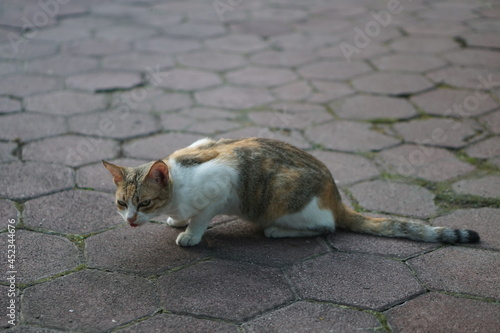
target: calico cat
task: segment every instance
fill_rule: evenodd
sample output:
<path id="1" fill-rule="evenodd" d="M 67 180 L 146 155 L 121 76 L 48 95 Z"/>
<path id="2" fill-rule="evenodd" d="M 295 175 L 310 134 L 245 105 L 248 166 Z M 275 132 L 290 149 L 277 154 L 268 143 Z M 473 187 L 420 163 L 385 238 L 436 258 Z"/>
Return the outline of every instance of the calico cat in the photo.
<path id="1" fill-rule="evenodd" d="M 116 200 L 118 211 L 133 228 L 161 214 L 168 214 L 167 224 L 174 227 L 188 227 L 175 239 L 179 246 L 193 246 L 199 243 L 211 219 L 218 214 L 236 215 L 261 225 L 266 236 L 271 238 L 312 236 L 334 232 L 336 226 L 357 232 L 390 237 L 399 237 L 428 242 L 463 243 L 474 243 L 480 240 L 476 231 L 436 227 L 389 218 L 374 218 L 361 215 L 343 204 L 331 174 L 324 164 L 306 152 L 286 143 L 265 138 L 228 139 L 214 140 L 205 138 L 175 152 L 163 160 L 154 161 L 134 168 L 122 167 L 103 161 L 104 166 L 109 170 L 117 187 Z"/>

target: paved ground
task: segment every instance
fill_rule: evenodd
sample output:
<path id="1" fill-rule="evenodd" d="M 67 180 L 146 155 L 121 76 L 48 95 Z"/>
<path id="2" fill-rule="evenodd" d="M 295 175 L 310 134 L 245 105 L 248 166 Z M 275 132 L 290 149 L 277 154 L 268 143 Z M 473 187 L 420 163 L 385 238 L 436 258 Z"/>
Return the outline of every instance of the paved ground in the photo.
<path id="1" fill-rule="evenodd" d="M 124 1 L 4 0 L 0 5 L 0 152 L 1 270 L 5 277 L 0 284 L 0 324 L 13 332 L 316 332 L 373 330 L 395 332 L 498 332 L 500 325 L 500 7 L 496 1 L 466 1 L 278 0 L 274 1 L 228 0 L 188 1 L 128 0 Z M 159 158 L 204 136 L 221 137 L 265 136 L 286 140 L 314 153 L 330 167 L 346 199 L 355 209 L 420 219 L 430 224 L 477 229 L 483 242 L 472 246 L 447 246 L 365 236 L 342 232 L 324 238 L 268 240 L 252 225 L 227 216 L 216 219 L 199 247 L 179 248 L 173 243 L 179 231 L 155 221 L 135 230 L 122 223 L 113 206 L 113 183 L 100 162 L 102 158 L 128 166 Z"/>

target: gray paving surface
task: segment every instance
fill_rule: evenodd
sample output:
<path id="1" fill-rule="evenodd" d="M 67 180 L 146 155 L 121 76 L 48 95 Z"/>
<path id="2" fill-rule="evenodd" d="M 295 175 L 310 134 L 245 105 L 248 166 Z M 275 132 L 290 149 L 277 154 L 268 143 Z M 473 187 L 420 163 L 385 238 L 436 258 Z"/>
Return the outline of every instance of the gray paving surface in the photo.
<path id="1" fill-rule="evenodd" d="M 90 0 L 5 0 L 0 3 L 0 254 L 3 277 L 0 286 L 0 326 L 11 332 L 355 332 L 498 332 L 500 324 L 500 4 L 490 0 L 445 1 L 319 0 L 234 1 Z M 106 159 L 125 165 L 135 165 L 164 156 L 204 136 L 223 137 L 265 136 L 285 140 L 313 153 L 330 167 L 345 199 L 354 209 L 419 219 L 427 223 L 478 230 L 483 241 L 476 245 L 452 246 L 374 237 L 343 232 L 325 237 L 297 239 L 266 239 L 257 227 L 229 216 L 217 217 L 197 248 L 180 248 L 173 242 L 180 231 L 155 221 L 134 230 L 123 223 L 113 207 L 113 183 L 99 160 Z"/>

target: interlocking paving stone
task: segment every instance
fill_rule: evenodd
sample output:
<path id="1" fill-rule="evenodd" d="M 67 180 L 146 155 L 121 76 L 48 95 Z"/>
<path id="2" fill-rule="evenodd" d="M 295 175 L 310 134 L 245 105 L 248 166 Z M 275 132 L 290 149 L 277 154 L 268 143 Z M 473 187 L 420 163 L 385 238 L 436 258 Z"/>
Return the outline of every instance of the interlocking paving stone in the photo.
<path id="1" fill-rule="evenodd" d="M 240 123 L 232 121 L 226 120 L 214 120 L 212 121 L 208 121 L 204 123 L 200 123 L 198 122 L 188 126 L 187 131 L 193 132 L 202 133 L 206 135 L 212 136 L 219 133 L 237 129 L 242 127 Z"/>
<path id="2" fill-rule="evenodd" d="M 421 75 L 415 74 L 398 73 L 388 72 L 379 72 L 371 74 L 352 80 L 352 82 L 355 88 L 364 92 L 373 93 L 393 95 L 400 95 L 413 94 L 432 88 L 434 85 Z"/>
<path id="3" fill-rule="evenodd" d="M 379 255 L 393 258 L 404 259 L 431 249 L 438 247 L 438 244 L 420 242 L 403 239 L 380 237 L 360 234 L 339 230 L 328 236 L 328 240 L 333 247 L 341 251 L 348 252 L 364 253 L 371 255 Z"/>
<path id="4" fill-rule="evenodd" d="M 480 243 L 469 245 L 475 247 L 500 249 L 500 232 L 498 225 L 500 222 L 500 209 L 488 208 L 484 208 L 472 209 L 463 209 L 457 210 L 450 214 L 433 219 L 432 222 L 434 225 L 445 226 L 462 229 L 471 229 L 477 231 L 481 238 Z"/>
<path id="5" fill-rule="evenodd" d="M 15 143 L 0 143 L 0 162 L 2 162 L 17 161 L 18 159 L 15 155 L 15 150 L 17 150 L 19 146 Z"/>
<path id="6" fill-rule="evenodd" d="M 432 118 L 427 119 L 419 119 L 404 123 L 398 123 L 393 126 L 399 132 L 406 142 L 444 147 L 459 148 L 468 144 L 471 140 L 476 139 L 482 134 L 478 124 L 472 121 L 463 120 L 465 121 L 440 118 Z"/>
<path id="7" fill-rule="evenodd" d="M 114 195 L 92 191 L 80 190 L 73 190 L 53 194 L 28 201 L 25 205 L 25 209 L 24 213 L 25 224 L 34 228 L 57 232 L 67 234 L 87 234 L 93 232 L 101 231 L 124 222 L 117 212 L 114 203 Z M 110 177 L 109 181 L 112 182 L 112 178 Z"/>
<path id="8" fill-rule="evenodd" d="M 25 113 L 17 113 L 9 115 L 3 116 L 0 125 L 0 139 L 9 140 L 18 140 L 27 141 L 60 134 L 66 132 L 66 124 L 63 118 L 59 117 L 45 115 Z M 40 126 L 43 122 L 44 126 Z"/>
<path id="9" fill-rule="evenodd" d="M 500 264 L 500 259 L 496 252 L 460 247 L 449 247 L 428 253 L 408 261 L 410 265 L 415 271 L 420 280 L 430 289 L 458 293 L 462 293 L 498 299 L 500 298 L 500 291 L 498 287 L 498 268 Z"/>
<path id="10" fill-rule="evenodd" d="M 304 10 L 295 9 L 279 8 L 267 8 L 263 9 L 258 9 L 252 12 L 252 18 L 259 20 L 259 19 L 264 20 L 271 20 L 279 22 L 292 22 L 299 21 L 307 17 L 307 12 Z"/>
<path id="11" fill-rule="evenodd" d="M 183 90 L 190 91 L 199 90 L 207 88 L 221 84 L 222 80 L 216 74 L 208 72 L 196 70 L 188 69 L 174 69 L 166 73 L 166 74 L 158 84 L 158 86 L 174 90 Z"/>
<path id="12" fill-rule="evenodd" d="M 205 235 L 204 239 L 210 252 L 209 253 L 210 257 L 247 262 L 272 266 L 285 266 L 299 261 L 306 258 L 327 252 L 326 246 L 322 244 L 318 238 L 303 238 L 271 239 L 264 236 L 263 229 L 259 226 L 250 222 L 245 222 L 240 220 L 236 220 L 226 224 L 209 229 Z"/>
<path id="13" fill-rule="evenodd" d="M 442 38 L 418 36 L 409 36 L 397 40 L 391 43 L 390 47 L 395 50 L 404 52 L 427 53 L 437 53 L 457 48 L 458 44 L 454 42 L 452 38 Z"/>
<path id="14" fill-rule="evenodd" d="M 302 81 L 296 81 L 298 82 L 293 82 L 286 85 L 274 89 L 273 92 L 279 99 L 286 100 L 290 100 L 297 101 L 302 100 L 311 95 L 312 89 L 306 82 Z"/>
<path id="15" fill-rule="evenodd" d="M 62 51 L 78 55 L 95 56 L 103 56 L 113 54 L 120 53 L 129 49 L 130 48 L 129 44 L 123 41 L 112 39 L 97 39 L 78 40 L 66 44 L 66 48 Z"/>
<path id="16" fill-rule="evenodd" d="M 4 97 L 0 97 L 0 113 L 8 113 L 17 112 L 21 110 L 21 103 L 18 101 L 14 99 Z"/>
<path id="17" fill-rule="evenodd" d="M 59 54 L 52 57 L 35 60 L 26 64 L 27 71 L 29 71 L 49 75 L 56 75 L 60 76 L 81 73 L 88 71 L 98 69 L 98 60 L 88 57 L 76 56 L 63 54 Z"/>
<path id="18" fill-rule="evenodd" d="M 260 111 L 258 112 L 252 112 L 248 114 L 248 118 L 256 124 L 263 127 L 274 128 L 292 128 L 299 129 L 307 127 L 313 124 L 318 124 L 327 121 L 332 120 L 332 116 L 325 112 L 294 113 L 290 113 L 275 111 Z"/>
<path id="19" fill-rule="evenodd" d="M 355 93 L 354 90 L 349 86 L 343 83 L 315 80 L 310 80 L 311 85 L 317 90 L 309 99 L 309 102 L 318 103 L 323 103 Z"/>
<path id="20" fill-rule="evenodd" d="M 500 67 L 500 52 L 485 50 L 477 50 L 463 49 L 456 51 L 447 53 L 442 56 L 448 60 L 448 61 L 454 64 L 465 66 L 471 65 L 472 66 L 476 66 L 480 65 L 485 67 L 489 67 L 496 68 Z"/>
<path id="21" fill-rule="evenodd" d="M 455 192 L 459 194 L 465 194 L 474 195 L 486 198 L 500 198 L 500 177 L 493 175 L 480 178 L 468 179 L 458 181 L 453 184 L 452 187 Z"/>
<path id="22" fill-rule="evenodd" d="M 91 35 L 91 31 L 88 29 L 83 29 L 79 27 L 73 27 L 56 26 L 48 28 L 37 30 L 36 39 L 44 41 L 46 40 L 56 42 L 64 42 L 82 38 L 89 38 Z"/>
<path id="23" fill-rule="evenodd" d="M 177 55 L 177 61 L 182 64 L 186 66 L 194 67 L 199 68 L 210 70 L 215 70 L 219 71 L 228 70 L 243 66 L 245 64 L 245 60 L 241 55 L 222 52 L 208 51 L 204 50 L 202 51 L 185 54 Z"/>
<path id="24" fill-rule="evenodd" d="M 96 29 L 95 36 L 100 39 L 113 41 L 128 42 L 141 39 L 155 35 L 156 31 L 153 29 L 141 27 L 133 26 L 135 27 L 118 25 L 114 26 L 100 28 Z"/>
<path id="25" fill-rule="evenodd" d="M 297 78 L 291 71 L 284 69 L 279 69 L 252 67 L 241 69 L 230 72 L 225 75 L 228 81 L 235 84 L 246 85 L 261 87 L 268 87 L 280 85 L 294 80 Z"/>
<path id="26" fill-rule="evenodd" d="M 500 137 L 492 137 L 485 140 L 469 146 L 466 150 L 467 155 L 477 158 L 487 158 L 491 157 L 500 156 Z"/>
<path id="27" fill-rule="evenodd" d="M 408 268 L 402 263 L 391 260 L 357 254 L 333 253 L 314 258 L 295 265 L 286 271 L 288 276 L 302 298 L 311 299 L 376 310 L 380 310 L 408 299 L 425 291 L 413 276 Z"/>
<path id="28" fill-rule="evenodd" d="M 480 118 L 480 122 L 486 126 L 490 132 L 494 133 L 495 134 L 500 134 L 500 111 L 497 111 Z"/>
<path id="29" fill-rule="evenodd" d="M 151 282 L 143 278 L 115 273 L 110 273 L 93 270 L 85 270 L 52 281 L 27 288 L 24 293 L 22 304 L 24 321 L 28 324 L 46 326 L 68 330 L 79 330 L 92 332 L 110 329 L 144 316 L 151 315 L 157 309 L 155 293 Z"/>
<path id="30" fill-rule="evenodd" d="M 68 77 L 66 80 L 67 85 L 72 88 L 95 92 L 118 89 L 130 89 L 142 83 L 141 76 L 135 73 L 123 72 L 109 72 L 101 71 L 101 72 L 81 74 Z"/>
<path id="31" fill-rule="evenodd" d="M 253 20 L 237 21 L 230 25 L 232 32 L 242 34 L 247 34 L 258 35 L 264 37 L 269 37 L 286 33 L 292 31 L 292 27 L 288 24 L 282 22 L 278 22 L 273 20 L 269 20 L 251 19 Z"/>
<path id="32" fill-rule="evenodd" d="M 13 203 L 13 202 L 6 200 L 0 200 L 0 211 L 2 214 L 2 216 L 4 216 L 8 219 L 12 219 L 12 218 L 17 220 L 18 216 L 18 212 L 16 208 Z"/>
<path id="33" fill-rule="evenodd" d="M 462 36 L 466 41 L 469 46 L 478 47 L 496 48 L 500 48 L 500 35 L 493 33 L 468 33 Z"/>
<path id="34" fill-rule="evenodd" d="M 469 164 L 461 161 L 448 151 L 444 149 L 406 144 L 401 146 L 382 151 L 378 158 L 380 164 L 384 166 L 386 170 L 392 173 L 396 173 L 408 177 L 417 177 L 432 181 L 445 181 L 473 171 L 475 167 Z"/>
<path id="35" fill-rule="evenodd" d="M 15 267 L 17 271 L 16 280 L 22 283 L 27 283 L 75 268 L 80 263 L 79 252 L 76 246 L 67 239 L 59 236 L 53 235 L 42 234 L 24 230 L 17 230 L 15 235 L 16 253 Z M 4 248 L 7 248 L 7 237 L 1 237 L 0 242 Z M 7 262 L 7 252 L 2 253 L 2 261 Z"/>
<path id="36" fill-rule="evenodd" d="M 96 190 L 108 192 L 116 192 L 116 186 L 113 182 L 109 172 L 106 170 L 101 162 L 97 162 L 97 163 L 85 166 L 78 169 L 76 177 L 77 186 L 84 188 L 90 188 Z M 118 159 L 116 160 L 108 160 L 108 161 L 121 166 L 135 167 L 146 163 L 150 161 L 148 160 L 122 159 Z"/>
<path id="37" fill-rule="evenodd" d="M 179 93 L 165 93 L 160 96 L 153 99 L 150 102 L 152 109 L 151 111 L 160 111 L 158 112 L 170 111 L 190 107 L 193 103 L 190 98 L 187 94 Z"/>
<path id="38" fill-rule="evenodd" d="M 435 215 L 437 208 L 433 201 L 435 195 L 431 192 L 424 188 L 416 185 L 410 185 L 391 181 L 375 180 L 358 184 L 350 187 L 350 191 L 358 201 L 360 205 L 369 210 L 385 212 L 424 218 Z"/>
<path id="39" fill-rule="evenodd" d="M 271 50 L 266 50 L 261 52 L 254 54 L 250 57 L 250 61 L 256 64 L 263 65 L 281 67 L 293 67 L 298 66 L 311 61 L 317 58 L 317 55 L 313 52 L 309 50 L 285 50 L 281 51 Z"/>
<path id="40" fill-rule="evenodd" d="M 63 116 L 94 111 L 94 110 L 103 109 L 106 107 L 106 97 L 102 95 L 94 95 L 86 93 L 64 90 L 57 91 L 24 98 L 24 105 L 26 110 L 30 111 L 46 113 Z"/>
<path id="41" fill-rule="evenodd" d="M 477 300 L 458 297 L 437 293 L 428 293 L 405 303 L 386 312 L 389 324 L 394 331 L 402 332 L 405 331 L 421 332 L 432 331 L 438 332 L 467 331 L 480 331 L 489 332 L 500 324 L 498 316 L 498 305 L 493 303 L 484 302 Z"/>
<path id="42" fill-rule="evenodd" d="M 57 44 L 45 41 L 31 40 L 29 42 L 23 41 L 16 44 L 17 38 L 10 37 L 8 43 L 3 43 L 0 47 L 0 58 L 19 60 L 27 60 L 45 56 L 54 55 L 57 51 Z M 21 36 L 21 40 L 23 40 Z"/>
<path id="43" fill-rule="evenodd" d="M 354 310 L 337 307 L 331 305 L 308 302 L 298 302 L 280 309 L 244 324 L 243 327 L 246 332 L 262 332 L 266 331 L 279 332 L 309 332 L 348 331 L 369 330 L 378 328 L 380 325 L 373 315 L 368 313 Z"/>
<path id="44" fill-rule="evenodd" d="M 327 45 L 333 43 L 338 42 L 338 37 L 334 35 L 330 34 L 310 34 L 295 32 L 287 34 L 272 37 L 270 40 L 273 45 L 279 48 L 282 48 L 286 50 L 310 50 Z"/>
<path id="45" fill-rule="evenodd" d="M 426 76 L 437 84 L 445 84 L 461 88 L 475 89 L 477 88 L 486 90 L 500 86 L 500 71 L 487 70 L 479 67 L 469 68 L 471 67 L 458 67 L 454 66 L 427 73 Z"/>
<path id="46" fill-rule="evenodd" d="M 15 74 L 10 76 L 4 77 L 0 81 L 0 94 L 5 95 L 10 95 L 20 97 L 24 97 L 38 93 L 46 92 L 57 88 L 61 86 L 61 82 L 58 79 L 38 75 L 28 74 Z"/>
<path id="47" fill-rule="evenodd" d="M 108 138 L 126 139 L 154 133 L 158 131 L 159 127 L 156 120 L 152 115 L 133 112 L 123 112 L 118 110 L 102 112 L 97 115 L 93 114 L 73 116 L 69 121 L 69 127 L 72 132 L 76 133 Z"/>
<path id="48" fill-rule="evenodd" d="M 7 164 L 0 164 L 0 174 L 4 175 L 0 180 L 0 197 L 6 197 L 15 200 L 23 200 L 58 191 L 74 187 L 74 171 L 67 167 L 61 165 L 40 163 L 41 162 L 15 162 Z"/>
<path id="49" fill-rule="evenodd" d="M 146 72 L 150 71 L 154 72 L 158 69 L 164 69 L 172 67 L 174 65 L 174 61 L 168 56 L 144 53 L 136 52 L 130 52 L 121 54 L 108 56 L 102 59 L 101 63 L 103 68 L 121 70 L 136 70 Z"/>
<path id="50" fill-rule="evenodd" d="M 404 30 L 411 35 L 419 35 L 442 36 L 449 36 L 451 37 L 456 36 L 467 29 L 465 25 L 461 22 L 446 21 L 434 20 L 428 20 L 424 21 L 419 21 L 410 23 L 403 26 Z"/>
<path id="51" fill-rule="evenodd" d="M 298 70 L 299 74 L 306 79 L 315 79 L 338 80 L 345 80 L 363 73 L 367 73 L 371 71 L 371 68 L 366 63 L 358 61 L 354 61 L 347 63 L 344 61 L 322 61 L 305 65 Z"/>
<path id="52" fill-rule="evenodd" d="M 325 124 L 305 130 L 305 135 L 313 141 L 326 147 L 331 149 L 349 152 L 361 152 L 385 149 L 400 142 L 394 138 L 370 129 L 370 125 L 365 123 L 346 121 L 338 121 Z"/>
<path id="53" fill-rule="evenodd" d="M 116 332 L 125 333 L 141 333 L 160 332 L 164 331 L 168 332 L 187 333 L 204 331 L 205 332 L 236 333 L 240 332 L 237 326 L 219 321 L 216 321 L 172 314 L 160 314 L 151 318 L 118 331 Z"/>
<path id="54" fill-rule="evenodd" d="M 105 158 L 113 158 L 117 156 L 119 152 L 119 147 L 117 142 L 108 139 L 71 135 L 65 135 L 32 142 L 23 147 L 23 159 L 33 161 L 41 161 L 49 163 L 54 163 L 64 164 L 70 166 L 79 166 L 101 160 Z"/>
<path id="55" fill-rule="evenodd" d="M 186 248 L 179 247 L 175 242 L 176 237 L 180 233 L 179 229 L 157 224 L 148 223 L 137 228 L 133 228 L 127 225 L 122 227 L 90 237 L 86 241 L 86 255 L 90 267 L 94 267 L 114 271 L 130 272 L 147 276 L 160 273 L 178 267 L 184 266 L 193 262 L 207 257 L 207 251 L 201 246 Z M 116 211 L 112 215 L 119 215 Z"/>
<path id="56" fill-rule="evenodd" d="M 198 135 L 179 133 L 170 133 L 166 134 L 163 134 L 152 136 L 142 139 L 133 140 L 123 145 L 123 152 L 125 156 L 135 158 L 154 160 L 168 156 L 176 150 L 187 146 L 202 138 Z"/>
<path id="57" fill-rule="evenodd" d="M 376 67 L 377 67 L 381 70 L 396 70 L 414 72 L 424 72 L 429 70 L 438 68 L 446 65 L 446 62 L 443 60 L 434 56 L 428 55 L 416 55 L 397 54 L 393 55 L 389 55 L 381 57 L 373 61 Z"/>
<path id="58" fill-rule="evenodd" d="M 183 53 L 201 48 L 199 42 L 181 39 L 176 39 L 164 37 L 157 37 L 146 40 L 138 40 L 136 43 L 136 49 L 142 51 L 155 52 L 169 55 L 174 54 Z"/>
<path id="59" fill-rule="evenodd" d="M 331 47 L 323 48 L 318 50 L 318 54 L 323 58 L 334 58 L 346 60 L 351 60 L 372 59 L 378 56 L 386 54 L 390 51 L 385 44 L 376 43 L 375 41 L 371 41 L 369 46 L 363 49 L 360 49 L 360 52 L 351 54 L 347 57 L 344 54 L 341 48 L 337 45 Z"/>
<path id="60" fill-rule="evenodd" d="M 477 116 L 492 110 L 498 107 L 498 103 L 492 99 L 491 95 L 481 91 L 473 92 L 464 90 L 448 89 L 438 89 L 415 96 L 411 97 L 411 101 L 419 106 L 425 113 L 440 116 L 447 116 L 464 118 Z"/>
<path id="61" fill-rule="evenodd" d="M 220 87 L 196 93 L 195 98 L 200 104 L 210 106 L 216 107 L 240 109 L 243 108 L 249 108 L 268 103 L 274 100 L 270 93 L 262 89 L 227 86 L 223 87 Z"/>
<path id="62" fill-rule="evenodd" d="M 206 41 L 205 43 L 208 47 L 225 51 L 241 53 L 245 53 L 252 52 L 265 48 L 267 45 L 267 43 L 257 36 L 245 34 L 233 34 L 222 37 Z"/>
<path id="63" fill-rule="evenodd" d="M 225 34 L 226 30 L 223 25 L 217 24 L 196 23 L 192 22 L 189 22 L 171 27 L 168 29 L 166 29 L 166 34 L 172 36 L 182 38 L 195 38 L 200 39 L 217 37 Z"/>
<path id="64" fill-rule="evenodd" d="M 363 95 L 357 95 L 352 97 L 347 98 L 341 102 L 335 102 L 330 105 L 336 114 L 345 119 L 362 119 L 367 120 L 371 119 L 384 118 L 401 119 L 410 118 L 417 115 L 417 113 L 414 107 L 404 99 L 388 97 Z"/>
<path id="65" fill-rule="evenodd" d="M 378 176 L 380 173 L 374 164 L 364 157 L 355 155 L 335 152 L 319 151 L 312 151 L 310 153 L 324 163 L 329 169 L 337 184 L 341 185 L 345 185 L 369 179 Z"/>
<path id="66" fill-rule="evenodd" d="M 274 268 L 269 268 L 227 261 L 213 260 L 207 262 L 203 262 L 168 275 L 160 277 L 157 282 L 157 286 L 162 306 L 167 310 L 173 310 L 200 316 L 207 316 L 236 321 L 243 321 L 258 314 L 294 300 L 293 295 L 280 271 Z M 199 295 L 205 295 L 201 299 Z"/>

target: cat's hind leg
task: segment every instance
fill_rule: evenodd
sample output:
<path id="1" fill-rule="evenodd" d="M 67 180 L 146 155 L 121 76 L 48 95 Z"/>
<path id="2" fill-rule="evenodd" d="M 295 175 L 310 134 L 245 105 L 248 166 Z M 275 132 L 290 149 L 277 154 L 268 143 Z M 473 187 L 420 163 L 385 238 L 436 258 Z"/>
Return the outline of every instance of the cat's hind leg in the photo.
<path id="1" fill-rule="evenodd" d="M 166 224 L 172 227 L 178 227 L 176 228 L 183 227 L 184 227 L 188 225 L 189 224 L 189 220 L 183 220 L 179 221 L 174 219 L 170 217 L 169 217 L 166 222 Z"/>
<path id="2" fill-rule="evenodd" d="M 333 213 L 328 209 L 324 209 L 319 207 L 317 198 L 313 198 L 301 211 L 294 213 L 282 216 L 266 226 L 264 231 L 266 236 L 273 238 L 296 237 L 305 237 L 331 233 L 335 231 L 335 223 Z"/>

